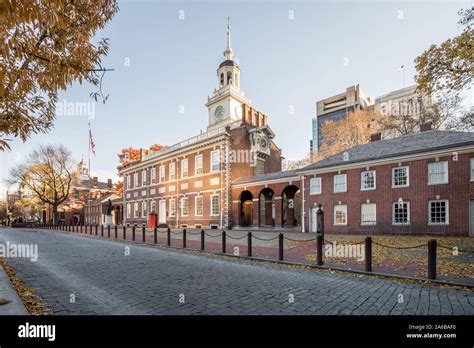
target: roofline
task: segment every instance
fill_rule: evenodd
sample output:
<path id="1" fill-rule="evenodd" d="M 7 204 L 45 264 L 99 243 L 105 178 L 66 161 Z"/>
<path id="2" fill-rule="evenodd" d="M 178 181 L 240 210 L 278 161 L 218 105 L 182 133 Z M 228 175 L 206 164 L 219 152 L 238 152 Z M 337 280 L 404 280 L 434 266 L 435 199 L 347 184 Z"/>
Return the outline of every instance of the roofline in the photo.
<path id="1" fill-rule="evenodd" d="M 340 170 L 355 168 L 366 165 L 377 165 L 385 163 L 396 162 L 402 161 L 403 162 L 415 160 L 420 160 L 431 157 L 434 155 L 446 155 L 446 152 L 451 152 L 466 153 L 474 150 L 474 142 L 470 142 L 470 144 L 458 146 L 437 148 L 426 151 L 426 150 L 407 153 L 401 155 L 385 157 L 381 157 L 368 160 L 356 161 L 352 162 L 348 161 L 347 163 L 343 164 L 330 165 L 311 169 L 301 170 L 296 170 L 297 174 L 305 175 L 305 174 L 329 172 Z"/>

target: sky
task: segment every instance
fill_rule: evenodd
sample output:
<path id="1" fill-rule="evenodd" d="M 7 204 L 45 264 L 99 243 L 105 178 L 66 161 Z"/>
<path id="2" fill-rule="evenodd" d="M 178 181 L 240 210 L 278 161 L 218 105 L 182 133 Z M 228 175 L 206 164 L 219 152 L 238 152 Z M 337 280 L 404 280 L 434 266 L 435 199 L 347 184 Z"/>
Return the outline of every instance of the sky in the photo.
<path id="1" fill-rule="evenodd" d="M 218 66 L 224 59 L 227 17 L 231 17 L 233 56 L 239 60 L 241 71 L 241 86 L 256 108 L 267 115 L 269 124 L 276 135 L 275 141 L 287 159 L 301 159 L 308 153 L 311 136 L 311 120 L 315 115 L 316 101 L 344 91 L 350 85 L 359 84 L 366 96 L 376 97 L 404 87 L 403 74 L 398 69 L 404 64 L 405 86 L 414 84 L 414 59 L 432 44 L 437 44 L 460 33 L 462 29 L 457 23 L 459 9 L 469 7 L 471 2 L 319 1 L 124 1 L 119 1 L 120 10 L 106 28 L 97 33 L 97 38 L 109 37 L 110 48 L 108 56 L 103 59 L 103 66 L 114 69 L 104 75 L 102 90 L 109 97 L 105 103 L 96 103 L 88 96 L 97 89 L 89 84 L 75 84 L 60 94 L 60 105 L 87 103 L 89 112 L 58 112 L 53 130 L 47 134 L 34 135 L 25 143 L 14 139 L 11 152 L 0 152 L 0 197 L 4 196 L 9 168 L 22 162 L 30 151 L 41 144 L 64 144 L 70 149 L 76 161 L 88 158 L 88 122 L 96 143 L 96 156 L 91 158 L 91 174 L 102 180 L 109 178 L 117 179 L 118 153 L 125 147 L 148 147 L 153 144 L 171 145 L 198 134 L 207 127 L 208 115 L 205 103 L 218 83 L 216 72 Z"/>

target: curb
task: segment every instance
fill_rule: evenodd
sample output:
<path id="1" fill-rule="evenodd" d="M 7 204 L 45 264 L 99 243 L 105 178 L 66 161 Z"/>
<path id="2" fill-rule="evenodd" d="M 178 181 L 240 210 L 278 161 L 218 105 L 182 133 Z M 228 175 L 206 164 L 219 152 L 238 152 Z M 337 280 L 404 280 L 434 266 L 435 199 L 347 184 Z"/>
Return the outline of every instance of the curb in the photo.
<path id="1" fill-rule="evenodd" d="M 364 275 L 376 278 L 384 278 L 394 280 L 402 280 L 420 284 L 431 284 L 474 289 L 474 284 L 434 279 L 412 277 L 386 273 L 370 272 L 360 270 L 356 270 L 337 267 L 311 264 L 307 264 L 289 261 L 284 261 L 256 257 L 240 256 L 224 253 L 205 250 L 178 247 L 159 244 L 146 243 L 136 240 L 135 241 L 129 240 L 111 238 L 93 235 L 57 230 L 53 231 L 68 235 L 72 235 L 108 241 L 112 241 L 136 245 L 155 247 L 177 251 L 199 254 L 206 254 L 212 256 L 217 256 L 260 262 L 260 263 L 267 262 L 280 265 L 314 269 L 326 271 L 334 271 L 344 273 L 348 273 L 356 275 Z M 52 231 L 47 229 L 40 229 L 44 231 Z"/>
<path id="2" fill-rule="evenodd" d="M 0 266 L 0 299 L 6 300 L 10 302 L 0 306 L 0 315 L 30 315 L 23 303 L 10 280 L 7 274 L 2 266 Z"/>

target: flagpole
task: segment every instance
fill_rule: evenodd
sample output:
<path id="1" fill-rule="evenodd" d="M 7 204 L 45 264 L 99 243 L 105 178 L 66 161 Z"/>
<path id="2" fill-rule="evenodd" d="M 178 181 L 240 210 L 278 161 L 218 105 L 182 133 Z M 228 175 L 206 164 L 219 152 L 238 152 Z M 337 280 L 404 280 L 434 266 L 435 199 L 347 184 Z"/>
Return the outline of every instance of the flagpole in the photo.
<path id="1" fill-rule="evenodd" d="M 88 218 L 89 226 L 91 223 L 91 174 L 91 163 L 90 159 L 91 145 L 91 136 L 90 121 L 88 124 L 89 131 L 88 134 L 89 141 L 88 142 L 88 176 L 89 182 L 88 187 L 89 185 L 88 198 Z"/>

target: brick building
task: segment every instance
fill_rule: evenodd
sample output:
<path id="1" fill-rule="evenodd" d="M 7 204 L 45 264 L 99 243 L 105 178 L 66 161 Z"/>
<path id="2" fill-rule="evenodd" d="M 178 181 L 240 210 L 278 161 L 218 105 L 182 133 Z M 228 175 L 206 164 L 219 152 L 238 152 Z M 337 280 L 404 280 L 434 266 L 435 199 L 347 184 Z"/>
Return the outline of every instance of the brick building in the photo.
<path id="1" fill-rule="evenodd" d="M 209 120 L 206 131 L 196 136 L 173 145 L 163 150 L 142 155 L 139 161 L 120 169 L 120 173 L 124 178 L 124 202 L 125 224 L 146 224 L 150 213 L 156 213 L 160 224 L 167 224 L 172 227 L 225 227 L 232 226 L 233 222 L 231 207 L 231 182 L 239 178 L 258 175 L 277 171 L 281 171 L 281 151 L 273 141 L 274 134 L 268 124 L 268 117 L 254 108 L 240 86 L 240 66 L 233 58 L 229 24 L 227 32 L 227 46 L 224 52 L 225 59 L 217 68 L 217 87 L 206 103 Z"/>
<path id="2" fill-rule="evenodd" d="M 112 223 L 120 226 L 123 222 L 123 199 L 119 196 L 114 193 L 109 193 L 89 202 L 84 206 L 84 210 L 85 220 L 93 224 L 101 225 L 106 223 L 105 215 L 107 214 L 108 202 L 110 200 L 112 204 Z"/>
<path id="3" fill-rule="evenodd" d="M 304 231 L 316 232 L 316 212 L 320 203 L 325 214 L 324 226 L 326 231 L 337 233 L 419 233 L 461 235 L 474 235 L 474 133 L 432 131 L 426 129 L 418 134 L 384 140 L 380 140 L 380 135 L 373 137 L 373 141 L 330 157 L 296 171 L 290 171 L 240 179 L 234 183 L 232 192 L 235 221 L 238 226 L 261 227 L 271 221 L 274 227 L 299 226 L 304 219 Z M 304 185 L 304 198 L 300 189 Z"/>

